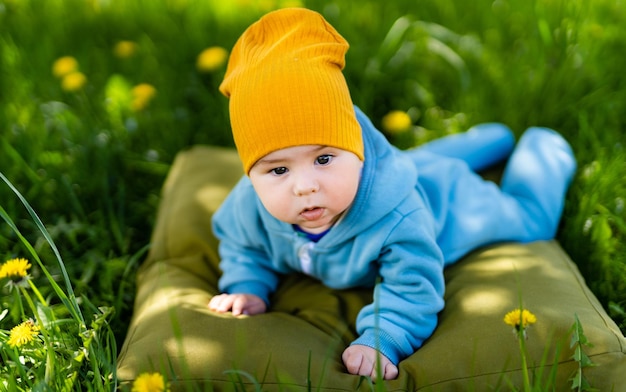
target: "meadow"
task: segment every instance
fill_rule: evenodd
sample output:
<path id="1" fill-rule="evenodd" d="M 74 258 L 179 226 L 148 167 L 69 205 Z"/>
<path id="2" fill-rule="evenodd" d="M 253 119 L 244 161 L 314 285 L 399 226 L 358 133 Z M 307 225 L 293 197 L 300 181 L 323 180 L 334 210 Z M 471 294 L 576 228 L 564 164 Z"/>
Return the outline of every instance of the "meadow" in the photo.
<path id="1" fill-rule="evenodd" d="M 115 387 L 113 373 L 116 353 L 123 340 L 132 311 L 135 271 L 148 250 L 162 183 L 177 152 L 196 144 L 232 146 L 226 99 L 218 92 L 228 52 L 241 32 L 266 11 L 297 4 L 320 11 L 351 44 L 345 72 L 354 100 L 395 144 L 405 149 L 486 121 L 505 122 L 518 135 L 529 126 L 546 126 L 561 132 L 574 148 L 579 166 L 567 200 L 557 239 L 582 271 L 587 283 L 622 330 L 626 332 L 626 136 L 626 78 L 623 71 L 626 67 L 626 4 L 621 0 L 559 0 L 389 1 L 45 0 L 0 0 L 0 183 L 0 263 L 24 258 L 29 264 L 27 276 L 0 275 L 0 388 L 34 388 L 50 382 L 48 365 L 69 372 L 56 381 L 73 390 L 103 390 Z M 45 346 L 31 349 L 31 365 L 20 374 L 21 386 L 7 374 L 10 364 L 21 360 L 7 344 L 11 329 L 30 318 L 54 326 L 65 333 L 43 332 Z M 409 122 L 398 129 L 387 115 L 394 112 Z M 50 351 L 69 345 L 56 361 Z M 64 366 L 77 352 L 84 356 L 75 364 Z"/>

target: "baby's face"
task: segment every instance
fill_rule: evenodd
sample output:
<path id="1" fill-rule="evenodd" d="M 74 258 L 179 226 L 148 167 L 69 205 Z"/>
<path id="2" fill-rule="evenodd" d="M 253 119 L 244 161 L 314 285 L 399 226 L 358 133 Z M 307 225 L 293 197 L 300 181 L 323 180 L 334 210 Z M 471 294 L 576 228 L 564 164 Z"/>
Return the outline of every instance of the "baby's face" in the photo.
<path id="1" fill-rule="evenodd" d="M 304 145 L 277 150 L 261 158 L 250 170 L 249 176 L 255 190 L 266 209 L 276 218 L 287 223 L 294 224 L 311 233 L 319 233 L 329 229 L 352 203 L 357 192 L 363 163 L 355 154 L 338 148 L 316 145 Z"/>

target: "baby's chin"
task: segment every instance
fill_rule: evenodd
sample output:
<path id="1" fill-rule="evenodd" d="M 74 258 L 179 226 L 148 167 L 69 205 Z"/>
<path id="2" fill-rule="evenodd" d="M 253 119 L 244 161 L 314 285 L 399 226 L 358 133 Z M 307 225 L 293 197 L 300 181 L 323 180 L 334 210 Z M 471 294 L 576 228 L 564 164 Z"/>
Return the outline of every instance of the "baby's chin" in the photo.
<path id="1" fill-rule="evenodd" d="M 304 223 L 300 222 L 295 224 L 302 230 L 310 234 L 318 234 L 322 233 L 326 231 L 332 227 L 331 223 L 322 224 L 318 225 L 311 224 L 311 222 L 306 222 Z"/>

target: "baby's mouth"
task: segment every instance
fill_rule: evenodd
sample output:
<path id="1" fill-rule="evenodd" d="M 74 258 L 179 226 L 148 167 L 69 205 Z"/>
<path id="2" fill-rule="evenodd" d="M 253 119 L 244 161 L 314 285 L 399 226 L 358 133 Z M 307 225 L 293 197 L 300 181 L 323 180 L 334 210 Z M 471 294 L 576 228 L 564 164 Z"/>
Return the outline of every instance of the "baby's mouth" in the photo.
<path id="1" fill-rule="evenodd" d="M 324 211 L 324 209 L 320 207 L 311 207 L 309 208 L 305 208 L 300 214 L 305 220 L 309 221 L 313 221 L 318 219 L 323 215 Z"/>

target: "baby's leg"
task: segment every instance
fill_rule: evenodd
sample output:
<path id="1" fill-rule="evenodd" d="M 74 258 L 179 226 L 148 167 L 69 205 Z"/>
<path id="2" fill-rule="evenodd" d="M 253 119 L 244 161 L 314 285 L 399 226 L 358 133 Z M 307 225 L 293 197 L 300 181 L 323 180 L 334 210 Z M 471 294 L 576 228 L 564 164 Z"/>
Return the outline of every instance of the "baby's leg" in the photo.
<path id="1" fill-rule="evenodd" d="M 419 181 L 435 217 L 437 224 L 438 236 L 437 240 L 443 252 L 447 264 L 455 261 L 475 248 L 496 242 L 509 241 L 528 242 L 553 238 L 561 216 L 566 192 L 576 168 L 576 163 L 569 145 L 561 136 L 551 130 L 540 128 L 531 128 L 524 133 L 510 157 L 505 169 L 500 188 L 493 182 L 484 180 L 470 169 L 465 161 L 440 156 L 425 150 L 410 154 L 420 173 Z"/>
<path id="2" fill-rule="evenodd" d="M 502 192 L 514 197 L 521 206 L 525 212 L 528 240 L 553 238 L 556 232 L 563 208 L 567 190 L 576 170 L 576 162 L 570 146 L 558 133 L 546 128 L 533 127 L 528 129 L 521 137 L 505 168 L 500 185 Z"/>
<path id="3" fill-rule="evenodd" d="M 503 124 L 495 123 L 485 123 L 474 126 L 463 133 L 455 134 L 431 141 L 417 148 L 416 150 L 425 150 L 443 156 L 460 159 L 466 162 L 472 171 L 479 171 L 489 167 L 503 160 L 509 156 L 515 144 L 515 139 L 510 129 Z"/>

